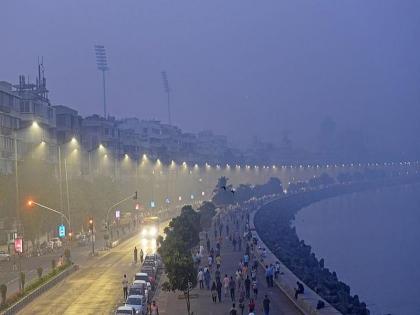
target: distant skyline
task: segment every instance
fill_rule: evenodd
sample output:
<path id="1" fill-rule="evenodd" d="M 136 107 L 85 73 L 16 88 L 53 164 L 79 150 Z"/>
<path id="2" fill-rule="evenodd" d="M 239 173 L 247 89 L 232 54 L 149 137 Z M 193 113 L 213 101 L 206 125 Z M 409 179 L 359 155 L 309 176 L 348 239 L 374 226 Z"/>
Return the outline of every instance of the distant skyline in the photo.
<path id="1" fill-rule="evenodd" d="M 102 114 L 101 73 L 96 69 L 94 44 L 106 46 L 109 68 L 107 83 L 108 113 L 120 118 L 134 116 L 143 119 L 157 119 L 167 123 L 167 106 L 161 71 L 167 71 L 172 95 L 172 122 L 186 131 L 212 130 L 216 133 L 225 134 L 235 143 L 242 145 L 250 143 L 254 137 L 279 144 L 284 130 L 288 130 L 296 146 L 313 149 L 318 141 L 319 125 L 329 115 L 336 123 L 338 132 L 355 132 L 372 148 L 381 152 L 395 152 L 412 156 L 420 156 L 420 42 L 420 2 L 415 0 L 395 1 L 386 0 L 322 1 L 270 0 L 259 2 L 249 0 L 211 1 L 182 0 L 150 1 L 135 0 L 117 1 L 90 0 L 42 1 L 21 0 L 2 2 L 0 13 L 0 80 L 16 83 L 21 73 L 35 80 L 37 57 L 43 55 L 51 102 L 76 108 L 81 115 Z"/>

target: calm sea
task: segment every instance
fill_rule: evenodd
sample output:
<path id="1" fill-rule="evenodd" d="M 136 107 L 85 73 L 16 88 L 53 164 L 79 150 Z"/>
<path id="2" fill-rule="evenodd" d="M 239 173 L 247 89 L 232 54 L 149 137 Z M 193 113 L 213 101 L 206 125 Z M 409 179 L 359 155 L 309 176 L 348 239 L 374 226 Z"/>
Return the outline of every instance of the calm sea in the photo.
<path id="1" fill-rule="evenodd" d="M 301 210 L 296 217 L 294 224 L 300 239 L 304 239 L 307 244 L 311 245 L 318 258 L 324 258 L 328 268 L 337 272 L 339 278 L 350 286 L 353 294 L 358 294 L 360 299 L 366 302 L 372 314 L 420 315 L 420 185 L 405 186 L 388 188 L 375 191 L 347 195 L 322 201 Z"/>

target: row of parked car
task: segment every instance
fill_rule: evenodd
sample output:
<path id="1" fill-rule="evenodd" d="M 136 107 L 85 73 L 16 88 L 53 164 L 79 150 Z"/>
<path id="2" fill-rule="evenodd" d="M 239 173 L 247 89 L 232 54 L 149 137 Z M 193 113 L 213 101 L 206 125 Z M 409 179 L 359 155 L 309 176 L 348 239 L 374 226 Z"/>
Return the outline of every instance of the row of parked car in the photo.
<path id="1" fill-rule="evenodd" d="M 151 255 L 146 255 L 139 272 L 135 274 L 133 281 L 128 291 L 128 295 L 124 305 L 118 307 L 115 313 L 117 315 L 129 314 L 134 315 L 147 315 L 148 306 L 155 291 L 157 285 L 156 280 L 159 268 L 161 267 L 161 258 L 156 254 Z"/>

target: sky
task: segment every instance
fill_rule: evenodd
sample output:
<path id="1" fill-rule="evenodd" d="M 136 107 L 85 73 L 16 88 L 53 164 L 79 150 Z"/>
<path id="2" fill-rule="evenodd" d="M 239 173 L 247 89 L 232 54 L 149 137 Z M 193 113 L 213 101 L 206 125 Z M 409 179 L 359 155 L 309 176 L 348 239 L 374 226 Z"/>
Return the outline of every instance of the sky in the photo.
<path id="1" fill-rule="evenodd" d="M 133 116 L 167 122 L 166 100 L 160 71 L 166 70 L 172 92 L 172 121 L 184 130 L 194 132 L 205 129 L 227 135 L 234 144 L 245 145 L 255 138 L 280 144 L 284 130 L 290 131 L 290 137 L 297 146 L 312 148 L 316 142 L 321 122 L 328 116 L 334 120 L 340 132 L 355 131 L 372 147 L 384 152 L 406 152 L 420 155 L 420 123 L 420 0 L 393 1 L 387 0 L 318 1 L 312 0 L 211 0 L 112 0 L 19 0 L 0 3 L 0 79 L 17 83 L 19 73 L 35 78 L 37 57 L 43 55 L 51 101 L 55 104 L 63 104 L 75 108 L 83 115 L 102 112 L 101 76 L 96 67 L 93 46 L 100 43 L 106 47 L 110 69 L 107 82 L 108 109 L 110 114 L 120 118 Z"/>

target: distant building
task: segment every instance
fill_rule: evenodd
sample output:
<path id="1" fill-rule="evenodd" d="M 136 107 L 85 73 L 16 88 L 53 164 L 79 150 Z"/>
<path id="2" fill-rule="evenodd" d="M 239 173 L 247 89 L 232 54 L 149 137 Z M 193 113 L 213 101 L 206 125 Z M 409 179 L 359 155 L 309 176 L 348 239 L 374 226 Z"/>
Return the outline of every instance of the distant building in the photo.
<path id="1" fill-rule="evenodd" d="M 78 115 L 78 111 L 63 105 L 54 106 L 56 117 L 56 129 L 57 141 L 60 145 L 69 142 L 74 138 L 78 141 L 80 141 L 82 124 L 82 117 Z"/>

